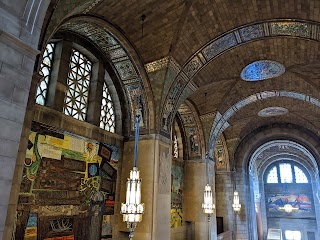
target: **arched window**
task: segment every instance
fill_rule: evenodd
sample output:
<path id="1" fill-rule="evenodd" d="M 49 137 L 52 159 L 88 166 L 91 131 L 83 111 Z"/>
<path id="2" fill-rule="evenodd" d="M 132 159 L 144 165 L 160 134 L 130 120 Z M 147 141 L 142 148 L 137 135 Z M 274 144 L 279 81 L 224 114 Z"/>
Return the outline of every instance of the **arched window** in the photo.
<path id="1" fill-rule="evenodd" d="M 50 80 L 53 62 L 55 43 L 50 43 L 46 45 L 45 51 L 44 51 L 40 68 L 39 74 L 43 76 L 43 77 L 37 89 L 36 98 L 36 103 L 41 105 L 45 105 L 47 96 L 47 92 Z"/>
<path id="2" fill-rule="evenodd" d="M 283 162 L 283 161 L 277 163 L 271 167 L 270 166 L 269 170 L 266 175 L 266 183 L 309 183 L 309 181 L 305 173 L 299 166 L 294 163 L 288 162 Z"/>
<path id="3" fill-rule="evenodd" d="M 278 173 L 277 168 L 275 165 L 269 172 L 267 175 L 267 183 L 278 183 Z"/>
<path id="4" fill-rule="evenodd" d="M 97 73 L 102 65 L 98 64 L 99 60 L 89 51 L 76 43 L 69 44 L 66 40 L 47 44 L 44 52 L 39 74 L 43 77 L 37 89 L 36 98 L 36 103 L 40 105 L 47 105 L 48 100 L 47 97 L 49 89 L 49 85 L 52 84 L 50 98 L 50 106 L 54 105 L 63 106 L 62 112 L 67 115 L 82 121 L 95 119 L 94 122 L 100 118 L 99 126 L 106 131 L 115 132 L 116 128 L 116 109 L 112 98 L 115 97 L 117 99 L 116 91 L 113 86 L 110 76 L 109 81 L 105 80 L 102 91 L 97 86 L 102 86 L 99 84 L 95 84 L 103 78 Z M 102 99 L 100 109 L 100 116 L 91 116 L 97 112 L 90 110 L 90 116 L 87 116 L 88 109 L 96 109 L 97 102 L 89 99 L 89 92 L 92 92 L 92 100 L 97 96 L 99 100 L 101 96 L 95 94 L 102 94 Z M 54 93 L 56 86 L 61 86 L 59 83 L 66 84 L 67 89 L 64 99 Z M 55 48 L 67 50 L 70 55 L 67 69 L 64 65 L 65 61 L 61 61 L 62 52 L 60 50 L 55 52 Z M 60 74 L 51 75 L 52 71 Z M 107 89 L 111 84 L 111 92 Z M 64 75 L 66 79 L 59 79 Z M 89 87 L 92 83 L 92 88 Z"/>
<path id="5" fill-rule="evenodd" d="M 103 90 L 103 95 L 101 107 L 100 123 L 100 127 L 105 130 L 112 132 L 115 132 L 115 114 L 114 107 L 111 96 L 108 89 L 107 85 L 104 81 Z"/>
<path id="6" fill-rule="evenodd" d="M 89 88 L 91 75 L 92 65 L 91 61 L 88 58 L 78 51 L 72 48 L 72 52 L 70 60 L 68 77 L 67 80 L 68 90 L 65 98 L 64 113 L 75 118 L 79 120 L 85 121 L 86 117 L 87 108 L 88 102 Z"/>

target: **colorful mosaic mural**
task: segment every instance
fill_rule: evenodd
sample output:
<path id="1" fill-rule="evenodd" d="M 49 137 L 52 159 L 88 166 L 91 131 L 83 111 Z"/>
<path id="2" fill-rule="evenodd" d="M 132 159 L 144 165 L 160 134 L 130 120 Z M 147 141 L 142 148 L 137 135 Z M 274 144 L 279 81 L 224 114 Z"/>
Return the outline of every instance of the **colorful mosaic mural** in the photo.
<path id="1" fill-rule="evenodd" d="M 214 158 L 216 165 L 216 169 L 219 170 L 227 170 L 229 163 L 229 156 L 228 151 L 225 140 L 224 136 L 221 134 L 215 146 L 214 151 Z"/>
<path id="2" fill-rule="evenodd" d="M 268 203 L 267 206 L 267 211 L 270 212 L 278 212 L 282 211 L 278 207 L 282 207 L 286 204 L 290 204 L 293 207 L 298 208 L 297 213 L 307 213 L 312 212 L 312 205 L 310 196 L 303 194 L 269 194 L 267 198 Z"/>
<path id="3" fill-rule="evenodd" d="M 171 227 L 177 227 L 182 226 L 183 222 L 182 199 L 183 193 L 183 179 L 184 177 L 182 164 L 180 162 L 174 161 L 173 160 L 171 171 Z"/>
<path id="4" fill-rule="evenodd" d="M 119 149 L 115 146 L 101 143 L 93 140 L 78 136 L 44 125 L 33 122 L 26 153 L 25 165 L 19 197 L 17 213 L 18 212 L 16 232 L 15 239 L 21 239 L 21 233 L 24 233 L 24 239 L 71 239 L 75 236 L 82 239 L 88 239 L 88 234 L 100 236 L 102 218 L 102 214 L 113 215 L 114 211 L 115 190 L 117 175 L 117 169 L 119 154 Z M 99 222 L 98 227 L 86 227 L 83 231 L 81 225 L 90 219 L 95 222 Z M 25 225 L 22 221 L 27 221 L 27 227 L 24 231 Z M 77 233 L 73 229 L 73 225 L 77 226 Z M 97 216 L 91 211 L 99 212 Z M 31 211 L 28 218 L 24 216 Z M 34 215 L 32 211 L 38 212 Z M 37 225 L 39 221 L 41 225 Z"/>

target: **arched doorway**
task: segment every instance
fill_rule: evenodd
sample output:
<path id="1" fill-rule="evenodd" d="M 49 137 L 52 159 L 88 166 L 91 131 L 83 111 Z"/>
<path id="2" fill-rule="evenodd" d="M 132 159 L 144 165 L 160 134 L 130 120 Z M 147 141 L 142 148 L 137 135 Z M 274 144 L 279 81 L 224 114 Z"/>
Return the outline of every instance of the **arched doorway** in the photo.
<path id="1" fill-rule="evenodd" d="M 288 240 L 313 239 L 317 239 L 319 228 L 319 198 L 317 190 L 319 185 L 319 178 L 318 167 L 312 154 L 303 146 L 294 141 L 284 140 L 272 140 L 263 144 L 256 148 L 250 158 L 249 167 L 250 196 L 253 196 L 254 206 L 254 210 L 256 217 L 256 224 L 251 225 L 257 227 L 258 239 L 282 239 Z"/>

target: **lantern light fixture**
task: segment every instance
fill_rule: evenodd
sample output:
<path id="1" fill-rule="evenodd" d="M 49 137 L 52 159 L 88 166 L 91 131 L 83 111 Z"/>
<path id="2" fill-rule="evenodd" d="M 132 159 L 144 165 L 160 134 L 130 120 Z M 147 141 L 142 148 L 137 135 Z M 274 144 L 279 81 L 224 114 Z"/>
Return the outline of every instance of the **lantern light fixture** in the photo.
<path id="1" fill-rule="evenodd" d="M 237 192 L 235 189 L 233 198 L 233 202 L 232 206 L 235 213 L 239 213 L 241 209 L 241 205 L 239 199 L 239 195 L 238 190 Z"/>
<path id="2" fill-rule="evenodd" d="M 137 95 L 137 104 L 135 120 L 135 130 L 134 153 L 134 164 L 133 168 L 130 172 L 130 176 L 127 180 L 126 199 L 126 203 L 122 203 L 120 212 L 123 216 L 123 221 L 127 223 L 127 227 L 129 230 L 129 239 L 133 239 L 134 233 L 135 227 L 136 229 L 138 223 L 142 221 L 142 216 L 144 212 L 144 203 L 141 203 L 141 185 L 142 181 L 140 178 L 140 172 L 137 167 L 138 153 L 139 129 L 140 131 L 141 109 L 140 110 L 141 102 L 141 93 L 142 89 L 141 78 L 139 82 L 139 87 Z M 143 39 L 143 27 L 146 16 L 142 14 L 141 18 L 142 34 L 142 41 Z"/>

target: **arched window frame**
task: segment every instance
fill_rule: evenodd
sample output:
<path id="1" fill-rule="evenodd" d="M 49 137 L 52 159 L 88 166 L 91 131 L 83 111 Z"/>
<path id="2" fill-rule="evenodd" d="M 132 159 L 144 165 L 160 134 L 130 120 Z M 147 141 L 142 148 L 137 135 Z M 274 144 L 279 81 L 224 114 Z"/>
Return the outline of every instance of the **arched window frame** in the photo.
<path id="1" fill-rule="evenodd" d="M 310 184 L 311 182 L 310 175 L 306 169 L 300 164 L 294 161 L 286 160 L 281 160 L 269 165 L 264 174 L 264 183 L 267 184 L 283 184 L 283 183 L 288 184 Z M 281 174 L 280 169 L 280 165 L 284 163 L 286 164 L 290 164 L 290 165 L 292 176 L 292 183 L 282 182 L 280 174 Z M 296 183 L 296 179 L 295 172 L 294 168 L 295 166 L 303 172 L 306 177 L 308 182 L 306 183 Z M 267 180 L 268 177 L 270 172 L 275 166 L 277 170 L 277 176 L 278 182 L 276 183 L 268 183 Z"/>
<path id="2" fill-rule="evenodd" d="M 56 39 L 49 43 L 55 44 L 55 51 L 52 51 L 52 56 L 50 78 L 53 71 L 54 73 L 47 85 L 47 95 L 45 101 L 42 105 L 47 107 L 51 107 L 63 113 L 68 116 L 84 122 L 87 122 L 96 126 L 100 127 L 101 112 L 103 95 L 103 88 L 107 87 L 110 97 L 109 99 L 112 103 L 114 117 L 112 125 L 114 125 L 108 129 L 104 129 L 104 130 L 115 133 L 116 132 L 121 132 L 121 126 L 117 126 L 119 122 L 115 122 L 121 120 L 121 108 L 117 92 L 114 86 L 113 81 L 107 73 L 106 67 L 103 61 L 98 60 L 90 50 L 77 43 L 65 40 L 58 40 Z M 66 99 L 70 88 L 68 84 L 68 80 L 70 76 L 70 66 L 72 63 L 72 53 L 77 52 L 83 56 L 89 61 L 91 62 L 91 70 L 86 99 L 87 99 L 86 108 L 82 117 L 76 117 L 72 114 L 66 113 Z M 106 79 L 104 75 L 108 75 L 108 79 Z M 65 85 L 65 89 L 61 88 Z M 79 76 L 77 77 L 81 80 Z"/>

